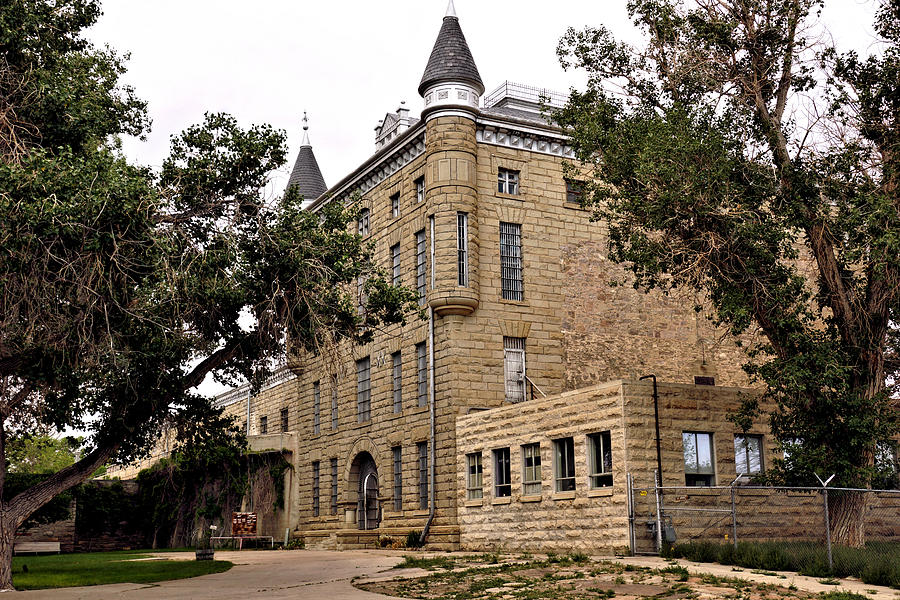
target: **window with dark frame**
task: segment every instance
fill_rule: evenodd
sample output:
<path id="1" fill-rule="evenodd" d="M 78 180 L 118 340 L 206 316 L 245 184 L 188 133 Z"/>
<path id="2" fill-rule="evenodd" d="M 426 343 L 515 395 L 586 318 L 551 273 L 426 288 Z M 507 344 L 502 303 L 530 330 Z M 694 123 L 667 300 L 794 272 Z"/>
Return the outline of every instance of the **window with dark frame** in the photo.
<path id="1" fill-rule="evenodd" d="M 541 458 L 539 442 L 522 446 L 523 468 L 523 495 L 540 495 L 542 486 Z"/>
<path id="2" fill-rule="evenodd" d="M 581 204 L 584 194 L 584 182 L 570 179 L 565 179 L 566 191 L 566 202 Z"/>
<path id="3" fill-rule="evenodd" d="M 687 486 L 715 486 L 715 481 L 713 438 L 712 433 L 704 432 L 683 432 L 683 441 L 685 472 L 685 482 Z"/>
<path id="4" fill-rule="evenodd" d="M 287 408 L 283 408 L 280 412 L 281 422 L 281 432 L 289 432 L 289 413 Z"/>
<path id="5" fill-rule="evenodd" d="M 493 450 L 494 466 L 494 497 L 498 498 L 511 496 L 511 480 L 510 457 L 510 449 L 508 447 Z"/>
<path id="6" fill-rule="evenodd" d="M 393 218 L 399 217 L 400 213 L 400 193 L 398 192 L 390 196 L 391 208 L 391 213 Z"/>
<path id="7" fill-rule="evenodd" d="M 330 458 L 331 468 L 331 503 L 330 507 L 332 515 L 336 515 L 338 508 L 338 458 Z"/>
<path id="8" fill-rule="evenodd" d="M 762 447 L 762 435 L 735 435 L 734 439 L 735 459 L 736 473 L 740 475 L 756 475 L 760 474 L 764 471 Z"/>
<path id="9" fill-rule="evenodd" d="M 402 277 L 402 266 L 401 259 L 400 244 L 398 243 L 391 247 L 392 271 L 392 285 L 397 286 L 401 285 Z"/>
<path id="10" fill-rule="evenodd" d="M 267 434 L 267 416 L 261 416 L 259 420 L 259 426 L 260 434 L 262 435 Z"/>
<path id="11" fill-rule="evenodd" d="M 590 489 L 595 489 L 613 486 L 611 436 L 610 431 L 605 431 L 598 433 L 587 435 L 588 448 L 589 468 L 589 485 Z"/>
<path id="12" fill-rule="evenodd" d="M 370 227 L 369 226 L 370 213 L 368 208 L 364 208 L 360 210 L 358 219 L 357 223 L 358 227 L 358 234 L 361 236 L 368 236 Z"/>
<path id="13" fill-rule="evenodd" d="M 402 412 L 402 361 L 401 352 L 397 351 L 391 355 L 392 361 L 392 381 L 393 403 L 393 412 L 398 413 Z"/>
<path id="14" fill-rule="evenodd" d="M 416 194 L 416 203 L 420 203 L 424 201 L 425 197 L 425 181 L 424 177 L 420 177 L 415 180 Z"/>
<path id="15" fill-rule="evenodd" d="M 468 251 L 468 214 L 463 212 L 457 212 L 457 233 L 458 267 L 458 286 L 465 287 L 469 286 Z"/>
<path id="16" fill-rule="evenodd" d="M 370 378 L 370 358 L 366 357 L 356 361 L 357 371 L 357 394 L 358 416 L 358 422 L 364 422 L 371 419 L 370 409 L 371 407 L 370 387 L 371 383 Z"/>
<path id="17" fill-rule="evenodd" d="M 568 437 L 553 440 L 554 452 L 555 492 L 561 492 L 572 491 L 576 490 L 575 470 L 574 447 L 574 441 L 572 437 Z"/>
<path id="18" fill-rule="evenodd" d="M 521 226 L 520 224 L 500 222 L 500 246 L 502 299 L 520 301 L 524 300 L 523 283 L 523 272 Z"/>
<path id="19" fill-rule="evenodd" d="M 415 345 L 417 364 L 417 407 L 424 407 L 428 405 L 428 388 L 427 357 L 427 351 L 426 342 L 422 342 Z"/>
<path id="20" fill-rule="evenodd" d="M 393 446 L 392 451 L 393 477 L 393 507 L 395 511 L 402 511 L 402 450 L 401 446 Z"/>
<path id="21" fill-rule="evenodd" d="M 415 233 L 416 239 L 416 282 L 420 305 L 424 305 L 426 300 L 426 254 L 427 250 L 425 230 L 421 230 Z"/>
<path id="22" fill-rule="evenodd" d="M 313 382 L 313 435 L 320 435 L 320 381 Z"/>
<path id="23" fill-rule="evenodd" d="M 419 509 L 428 509 L 428 495 L 429 491 L 428 472 L 428 442 L 424 441 L 417 443 L 419 482 Z"/>
<path id="24" fill-rule="evenodd" d="M 483 499 L 483 476 L 482 455 L 480 451 L 476 453 L 471 453 L 466 455 L 467 469 L 467 499 L 472 500 Z"/>
<path id="25" fill-rule="evenodd" d="M 503 194 L 516 195 L 519 193 L 519 171 L 502 168 L 498 168 L 498 192 Z"/>
<path id="26" fill-rule="evenodd" d="M 312 464 L 313 477 L 312 498 L 312 502 L 313 516 L 315 517 L 319 516 L 320 510 L 319 504 L 320 488 L 320 462 L 315 460 Z"/>

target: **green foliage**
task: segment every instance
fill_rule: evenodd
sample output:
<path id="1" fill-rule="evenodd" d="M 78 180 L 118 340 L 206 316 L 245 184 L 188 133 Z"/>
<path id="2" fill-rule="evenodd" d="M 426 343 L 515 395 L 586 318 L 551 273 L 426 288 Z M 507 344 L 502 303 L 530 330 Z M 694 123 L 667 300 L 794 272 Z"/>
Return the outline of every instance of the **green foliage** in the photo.
<path id="1" fill-rule="evenodd" d="M 405 542 L 405 546 L 412 549 L 421 548 L 424 544 L 422 537 L 422 532 L 417 530 L 410 530 L 407 535 Z"/>
<path id="2" fill-rule="evenodd" d="M 90 540 L 105 534 L 115 535 L 121 522 L 129 522 L 134 525 L 140 524 L 142 520 L 131 494 L 126 492 L 122 483 L 117 481 L 109 483 L 86 483 L 73 489 L 77 505 L 75 517 L 76 534 L 80 540 Z"/>
<path id="3" fill-rule="evenodd" d="M 839 546 L 832 547 L 834 568 L 830 571 L 827 566 L 826 548 L 821 544 L 814 543 L 754 542 L 739 542 L 737 550 L 730 544 L 718 544 L 707 542 L 679 543 L 668 548 L 664 556 L 670 558 L 682 558 L 699 562 L 715 562 L 766 571 L 793 571 L 813 577 L 827 577 L 833 575 L 839 577 L 856 577 L 869 584 L 890 586 L 900 588 L 900 544 L 870 542 L 862 549 Z"/>
<path id="4" fill-rule="evenodd" d="M 75 462 L 75 451 L 80 447 L 82 439 L 71 437 L 56 438 L 48 435 L 23 435 L 7 441 L 6 456 L 9 471 L 21 473 L 53 473 Z"/>
<path id="5" fill-rule="evenodd" d="M 898 198 L 900 109 L 900 16 L 895 3 L 882 1 L 876 27 L 884 42 L 883 52 L 863 59 L 831 49 L 818 57 L 807 51 L 808 20 L 820 1 L 688 3 L 665 0 L 640 0 L 629 3 L 630 16 L 646 35 L 646 46 L 637 49 L 617 41 L 606 28 L 571 29 L 561 40 L 558 53 L 564 66 L 585 69 L 590 80 L 586 91 L 572 93 L 568 106 L 553 115 L 571 136 L 579 164 L 569 166 L 569 175 L 578 180 L 588 173 L 583 200 L 609 227 L 609 256 L 630 268 L 635 288 L 669 290 L 683 287 L 700 293 L 711 304 L 711 320 L 750 342 L 747 373 L 764 384 L 776 408 L 768 417 L 773 435 L 790 450 L 787 460 L 776 460 L 767 473 L 773 482 L 813 485 L 816 473 L 837 476 L 833 484 L 861 488 L 881 478 L 874 464 L 875 449 L 900 432 L 897 409 L 891 398 L 899 379 L 897 318 L 900 313 L 900 202 Z M 758 417 L 758 403 L 752 399 L 732 419 L 744 430 Z M 805 124 L 787 111 L 801 105 L 820 118 Z"/>

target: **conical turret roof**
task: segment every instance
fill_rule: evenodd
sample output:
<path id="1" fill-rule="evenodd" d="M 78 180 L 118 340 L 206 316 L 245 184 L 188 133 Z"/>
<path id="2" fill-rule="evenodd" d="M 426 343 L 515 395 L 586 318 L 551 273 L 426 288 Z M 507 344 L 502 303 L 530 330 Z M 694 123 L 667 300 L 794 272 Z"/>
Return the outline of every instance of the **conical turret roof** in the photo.
<path id="1" fill-rule="evenodd" d="M 466 82 L 472 85 L 479 91 L 479 95 L 484 92 L 484 86 L 478 70 L 461 28 L 451 0 L 418 89 L 419 94 L 423 95 L 426 89 L 435 83 L 446 81 Z"/>
<path id="2" fill-rule="evenodd" d="M 305 200 L 315 200 L 327 190 L 327 186 L 322 175 L 308 137 L 308 121 L 304 112 L 303 124 L 303 139 L 287 185 L 287 190 L 295 185 Z"/>

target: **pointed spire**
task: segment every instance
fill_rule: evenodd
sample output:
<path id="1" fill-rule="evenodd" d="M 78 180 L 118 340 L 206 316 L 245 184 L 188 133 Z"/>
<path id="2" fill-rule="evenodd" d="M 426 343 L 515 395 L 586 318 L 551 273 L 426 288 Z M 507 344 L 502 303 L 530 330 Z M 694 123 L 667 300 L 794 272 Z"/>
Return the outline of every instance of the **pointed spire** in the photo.
<path id="1" fill-rule="evenodd" d="M 303 130 L 303 136 L 301 146 L 311 146 L 309 139 L 308 132 L 309 127 L 308 124 L 308 120 L 306 111 L 304 111 L 304 115 L 302 120 L 303 124 L 302 128 Z"/>
<path id="2" fill-rule="evenodd" d="M 298 154 L 289 179 L 287 187 L 297 186 L 299 193 L 307 200 L 315 200 L 328 189 L 320 170 L 308 137 L 308 118 L 305 110 L 302 121 L 303 136 Z"/>
<path id="3" fill-rule="evenodd" d="M 418 89 L 420 95 L 424 95 L 426 89 L 437 83 L 444 82 L 455 82 L 469 84 L 478 91 L 478 95 L 484 94 L 484 86 L 476 65 L 459 24 L 453 0 L 450 0 L 443 22 Z"/>

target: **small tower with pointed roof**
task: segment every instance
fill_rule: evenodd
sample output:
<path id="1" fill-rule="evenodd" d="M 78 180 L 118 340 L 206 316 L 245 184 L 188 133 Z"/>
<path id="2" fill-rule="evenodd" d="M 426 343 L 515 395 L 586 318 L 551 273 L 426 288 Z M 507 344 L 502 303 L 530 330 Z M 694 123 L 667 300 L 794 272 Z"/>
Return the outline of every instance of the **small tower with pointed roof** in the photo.
<path id="1" fill-rule="evenodd" d="M 423 117 L 436 108 L 445 107 L 455 107 L 477 110 L 480 98 L 485 89 L 476 65 L 461 28 L 456 13 L 453 0 L 449 0 L 446 14 L 417 91 L 424 99 Z"/>
<path id="2" fill-rule="evenodd" d="M 296 186 L 299 192 L 305 200 L 309 201 L 317 199 L 328 189 L 319 167 L 309 140 L 308 130 L 309 128 L 307 115 L 305 111 L 302 121 L 303 136 L 300 148 L 291 173 L 286 189 Z"/>
<path id="3" fill-rule="evenodd" d="M 438 316 L 471 314 L 479 306 L 478 248 L 477 155 L 476 122 L 479 100 L 484 91 L 484 86 L 462 31 L 451 0 L 419 87 L 425 102 L 422 118 L 426 120 L 426 135 L 425 196 L 429 218 L 428 227 L 434 255 L 433 285 L 428 294 L 428 302 Z M 460 251 L 467 253 L 468 261 L 461 263 L 458 259 Z"/>

